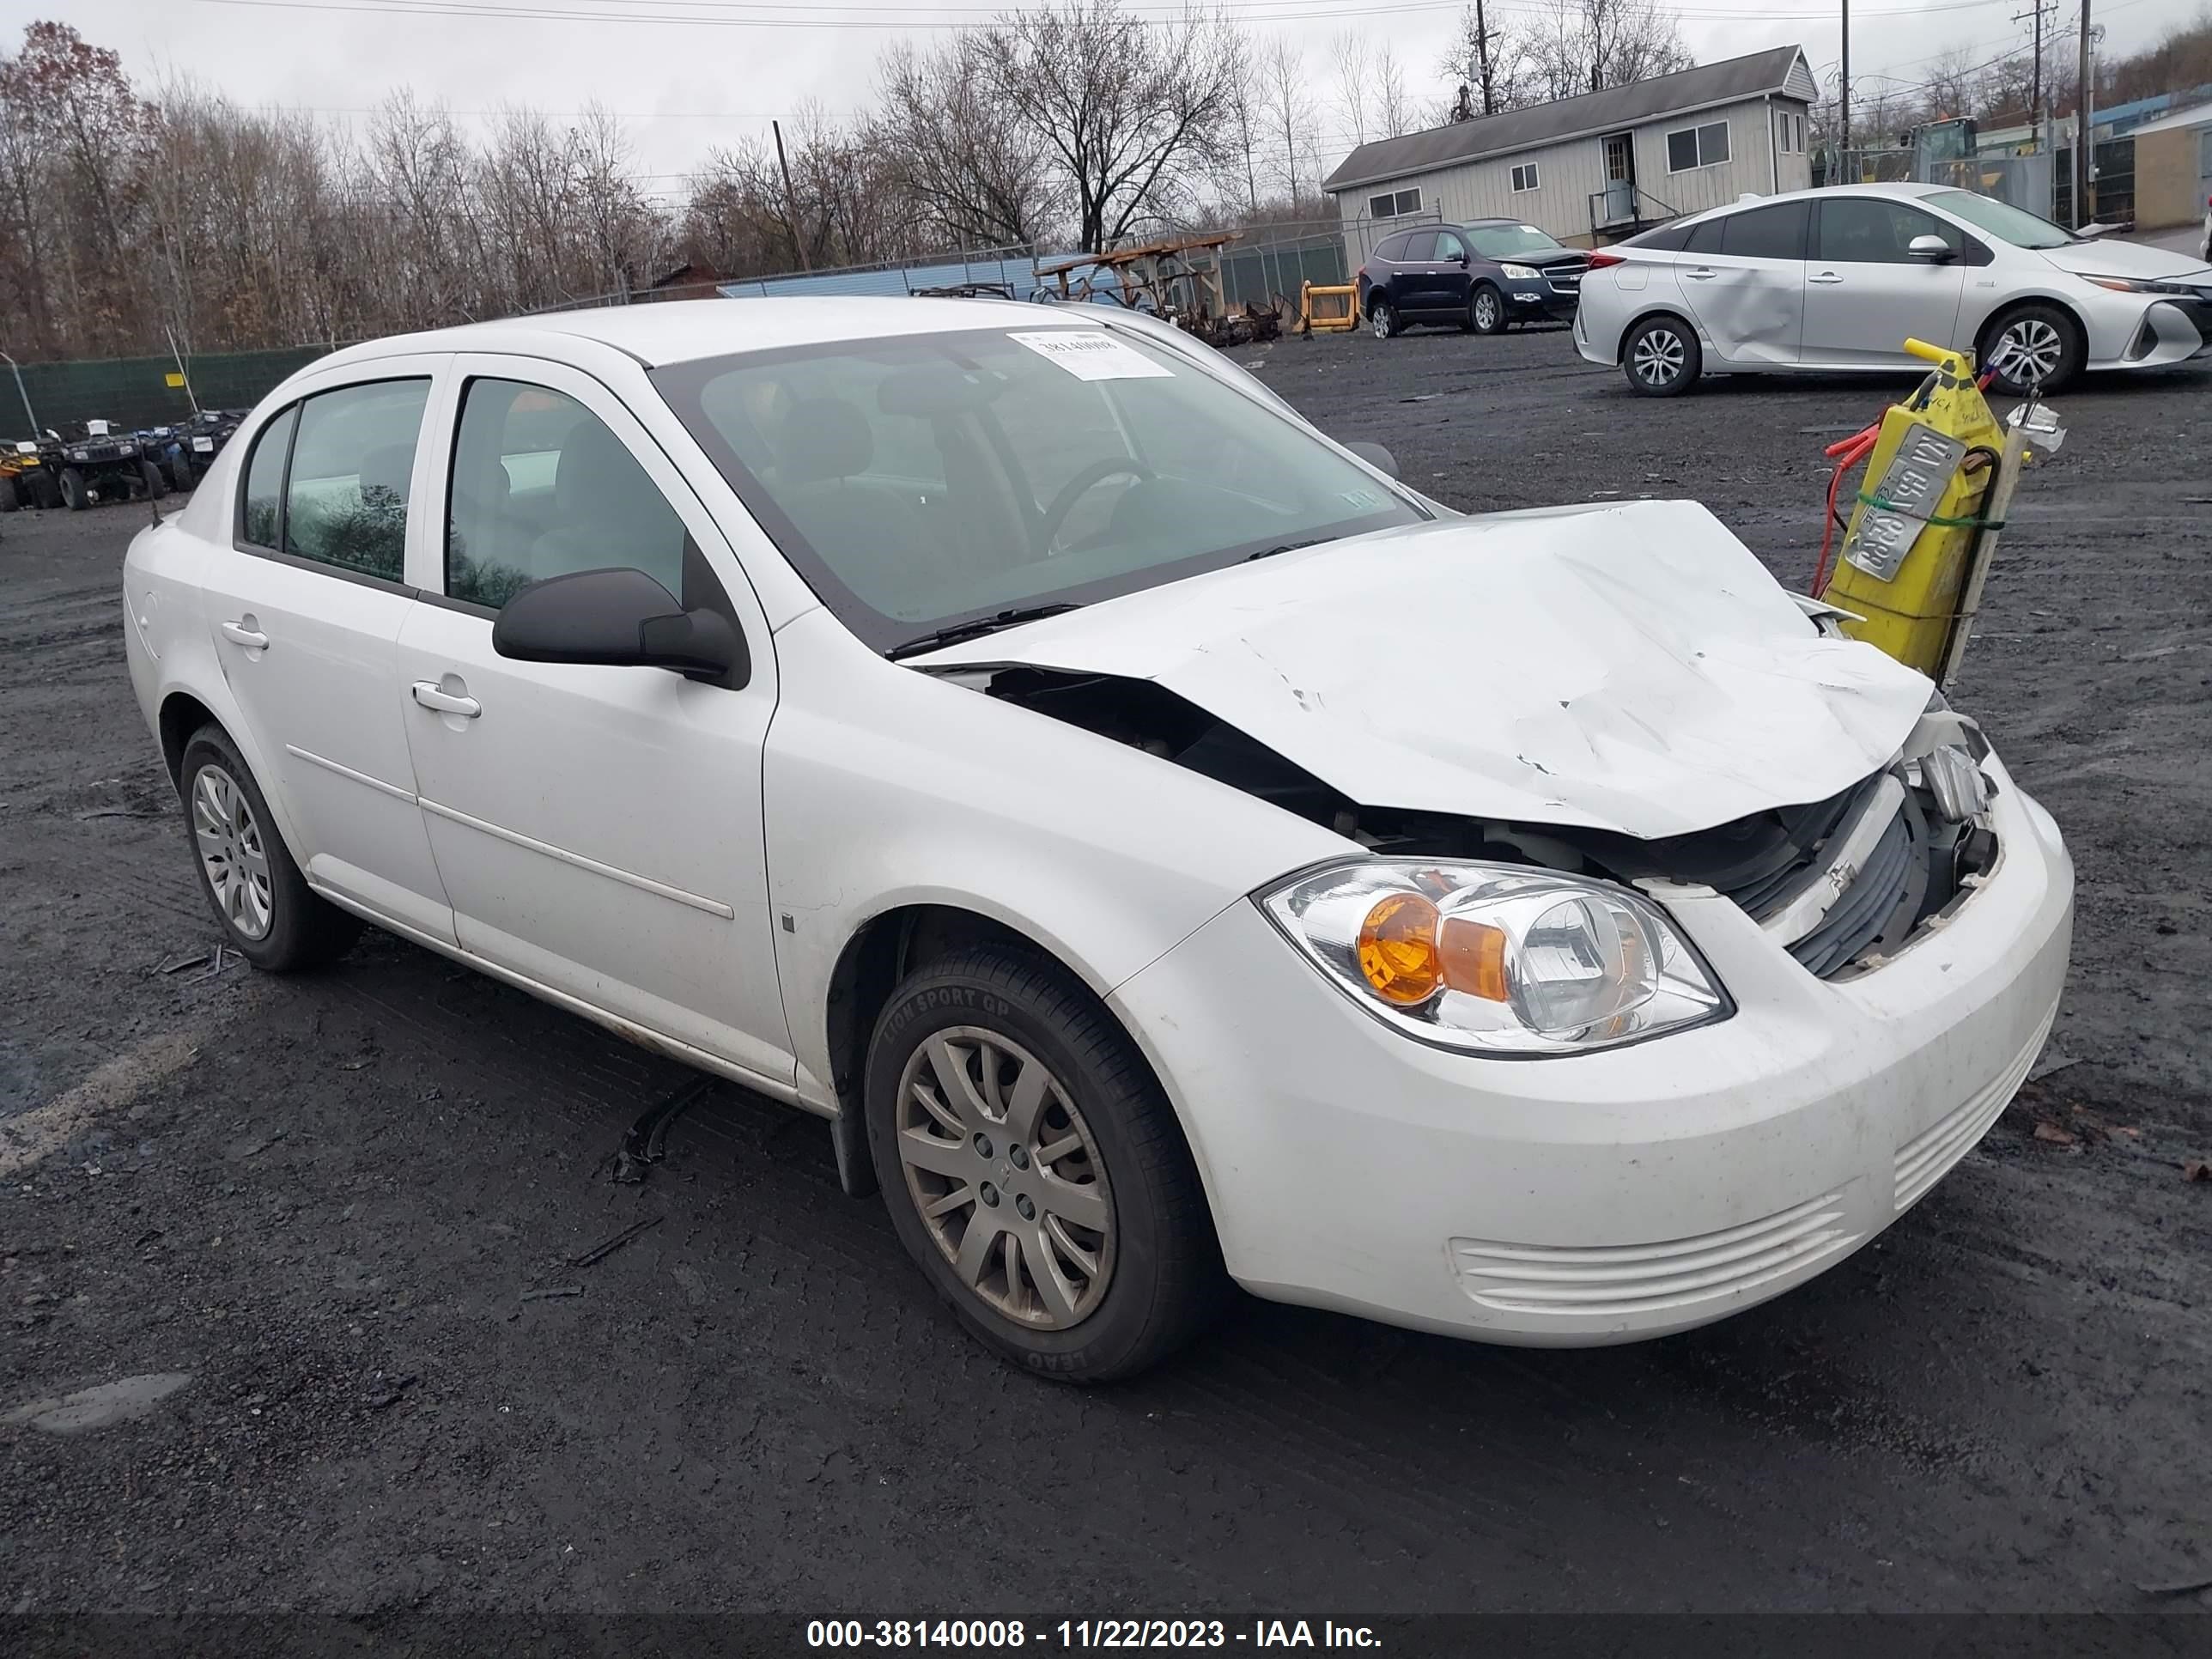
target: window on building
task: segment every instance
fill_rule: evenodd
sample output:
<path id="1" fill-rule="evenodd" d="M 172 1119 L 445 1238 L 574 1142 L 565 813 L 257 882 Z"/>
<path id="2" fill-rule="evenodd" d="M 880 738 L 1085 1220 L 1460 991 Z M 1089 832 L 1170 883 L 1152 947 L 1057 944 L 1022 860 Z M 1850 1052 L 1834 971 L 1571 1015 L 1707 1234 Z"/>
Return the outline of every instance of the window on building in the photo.
<path id="1" fill-rule="evenodd" d="M 1370 217 L 1383 219 L 1419 213 L 1422 207 L 1421 191 L 1417 186 L 1370 197 L 1369 203 Z"/>
<path id="2" fill-rule="evenodd" d="M 1668 165 L 1669 173 L 1679 173 L 1723 163 L 1730 159 L 1729 130 L 1728 122 L 1723 120 L 1671 131 L 1667 135 Z"/>
<path id="3" fill-rule="evenodd" d="M 1536 191 L 1539 187 L 1539 171 L 1537 163 L 1532 162 L 1515 165 L 1511 169 L 1511 191 L 1516 193 Z"/>
<path id="4" fill-rule="evenodd" d="M 1807 118 L 1803 114 L 1787 111 L 1777 112 L 1777 136 L 1778 149 L 1783 154 L 1802 154 L 1806 149 Z"/>

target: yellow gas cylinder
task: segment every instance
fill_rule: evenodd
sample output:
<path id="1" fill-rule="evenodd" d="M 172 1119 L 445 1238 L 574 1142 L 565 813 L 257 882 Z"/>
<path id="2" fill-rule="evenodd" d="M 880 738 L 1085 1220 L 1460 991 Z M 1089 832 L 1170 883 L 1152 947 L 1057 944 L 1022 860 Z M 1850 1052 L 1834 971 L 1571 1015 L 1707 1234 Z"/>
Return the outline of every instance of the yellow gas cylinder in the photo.
<path id="1" fill-rule="evenodd" d="M 1887 410 L 1835 568 L 1820 598 L 1864 619 L 1843 622 L 1842 630 L 1934 677 L 1937 676 L 1978 543 L 1987 526 L 1979 511 L 1998 480 L 2006 436 L 1975 384 L 1972 355 L 1907 339 L 1905 350 L 1936 366 L 1911 398 Z"/>

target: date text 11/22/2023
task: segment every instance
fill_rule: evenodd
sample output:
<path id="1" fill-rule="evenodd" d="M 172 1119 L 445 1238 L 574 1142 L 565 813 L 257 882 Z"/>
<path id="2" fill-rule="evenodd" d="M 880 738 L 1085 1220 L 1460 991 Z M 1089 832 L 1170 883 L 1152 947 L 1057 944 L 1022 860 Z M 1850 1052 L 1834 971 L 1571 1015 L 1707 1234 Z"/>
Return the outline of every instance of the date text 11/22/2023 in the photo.
<path id="1" fill-rule="evenodd" d="M 1372 1649 L 1382 1645 L 1377 1633 L 1370 1626 L 1321 1620 L 1264 1619 L 1241 1627 L 1217 1619 L 1108 1618 L 1031 1622 L 1018 1620 L 811 1620 L 806 1627 L 806 1645 L 815 1649 L 919 1649 L 975 1652 L 1009 1651 L 1028 1648 L 1073 1650 L 1206 1648 L 1226 1647 Z"/>

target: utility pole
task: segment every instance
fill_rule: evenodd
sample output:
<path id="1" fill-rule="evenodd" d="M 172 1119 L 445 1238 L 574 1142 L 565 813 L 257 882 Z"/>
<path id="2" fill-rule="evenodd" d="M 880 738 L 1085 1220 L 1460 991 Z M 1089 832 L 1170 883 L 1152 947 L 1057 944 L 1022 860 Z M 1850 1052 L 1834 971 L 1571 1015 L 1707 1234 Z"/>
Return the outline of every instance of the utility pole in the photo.
<path id="1" fill-rule="evenodd" d="M 1482 113 L 1486 116 L 1496 113 L 1494 70 L 1491 52 L 1492 36 L 1487 28 L 1485 0 L 1475 0 L 1475 27 L 1476 65 L 1482 99 Z"/>
<path id="2" fill-rule="evenodd" d="M 2091 0 L 2081 0 L 2078 64 L 2078 95 L 2074 151 L 2074 229 L 2094 222 L 2091 204 L 2094 170 L 2094 89 L 2092 70 Z"/>
<path id="3" fill-rule="evenodd" d="M 771 123 L 784 190 L 787 222 L 794 256 L 803 272 L 811 270 L 800 238 L 797 216 L 797 207 L 779 121 L 772 119 Z"/>
<path id="4" fill-rule="evenodd" d="M 2030 99 L 2027 111 L 2028 121 L 2032 129 L 2035 127 L 2042 107 L 2043 72 L 2045 14 L 2053 0 L 2033 0 L 2032 12 L 2013 15 L 2014 22 L 2032 21 L 2033 27 L 2033 64 Z"/>
<path id="5" fill-rule="evenodd" d="M 1849 0 L 1841 0 L 1841 57 L 1839 96 L 1840 122 L 1840 151 L 1847 159 L 1850 148 L 1850 25 Z"/>

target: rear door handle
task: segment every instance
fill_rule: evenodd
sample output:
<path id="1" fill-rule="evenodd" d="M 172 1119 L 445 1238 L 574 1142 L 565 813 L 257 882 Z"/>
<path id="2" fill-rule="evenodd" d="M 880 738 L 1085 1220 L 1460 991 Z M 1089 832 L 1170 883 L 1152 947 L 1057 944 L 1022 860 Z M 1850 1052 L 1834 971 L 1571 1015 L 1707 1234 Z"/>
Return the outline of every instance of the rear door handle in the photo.
<path id="1" fill-rule="evenodd" d="M 1711 268 L 1699 267 L 1688 269 L 1684 274 L 1688 279 L 1700 281 L 1711 280 L 1717 273 Z"/>
<path id="2" fill-rule="evenodd" d="M 1823 285 L 1833 285 L 1841 283 L 1845 280 L 1841 275 L 1830 271 L 1813 275 L 1808 278 L 1808 283 Z"/>
<path id="3" fill-rule="evenodd" d="M 480 702 L 472 697 L 455 695 L 443 690 L 436 682 L 416 681 L 411 685 L 412 698 L 421 706 L 438 712 L 473 719 L 481 714 Z"/>
<path id="4" fill-rule="evenodd" d="M 270 642 L 266 634 L 240 621 L 225 621 L 220 624 L 220 631 L 226 639 L 242 647 L 253 649 L 265 649 Z"/>

